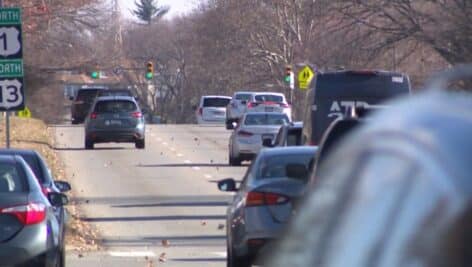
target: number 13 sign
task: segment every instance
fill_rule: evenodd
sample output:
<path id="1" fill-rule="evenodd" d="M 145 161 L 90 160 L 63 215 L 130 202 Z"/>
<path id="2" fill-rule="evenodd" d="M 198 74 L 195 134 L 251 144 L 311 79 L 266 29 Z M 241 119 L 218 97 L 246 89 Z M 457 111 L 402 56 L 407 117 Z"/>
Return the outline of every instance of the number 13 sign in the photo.
<path id="1" fill-rule="evenodd" d="M 22 56 L 22 51 L 21 10 L 18 8 L 0 8 L 0 111 L 7 111 L 22 110 L 24 106 L 23 61 Z"/>

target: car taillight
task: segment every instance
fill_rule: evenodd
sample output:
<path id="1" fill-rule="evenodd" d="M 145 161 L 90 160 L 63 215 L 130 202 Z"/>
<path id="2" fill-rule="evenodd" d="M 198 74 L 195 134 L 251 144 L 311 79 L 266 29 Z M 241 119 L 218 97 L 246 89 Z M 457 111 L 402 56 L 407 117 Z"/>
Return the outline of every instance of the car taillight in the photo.
<path id="1" fill-rule="evenodd" d="M 239 132 L 238 130 L 238 135 L 240 136 L 249 137 L 253 135 L 253 133 L 247 131 L 241 130 Z"/>
<path id="2" fill-rule="evenodd" d="M 49 195 L 47 194 L 53 192 L 53 190 L 51 188 L 43 186 L 41 186 L 42 191 L 45 196 Z"/>
<path id="3" fill-rule="evenodd" d="M 248 108 L 252 108 L 257 107 L 259 103 L 255 102 L 249 102 L 247 105 Z"/>
<path id="4" fill-rule="evenodd" d="M 142 113 L 140 112 L 133 112 L 131 113 L 132 117 L 137 118 L 141 118 L 142 117 Z"/>
<path id="5" fill-rule="evenodd" d="M 41 203 L 28 203 L 30 204 L 1 209 L 0 213 L 5 214 L 9 214 L 13 215 L 24 225 L 31 225 L 36 224 L 41 222 L 45 219 L 46 215 L 46 206 Z"/>
<path id="6" fill-rule="evenodd" d="M 284 108 L 288 108 L 291 106 L 289 104 L 283 103 L 278 104 L 280 105 L 280 107 Z"/>
<path id="7" fill-rule="evenodd" d="M 91 112 L 90 118 L 92 119 L 96 119 L 98 115 L 97 113 L 93 112 L 92 114 Z"/>
<path id="8" fill-rule="evenodd" d="M 245 206 L 251 206 L 272 205 L 277 205 L 284 204 L 288 202 L 289 198 L 283 195 L 273 193 L 255 192 L 248 192 L 246 196 Z"/>

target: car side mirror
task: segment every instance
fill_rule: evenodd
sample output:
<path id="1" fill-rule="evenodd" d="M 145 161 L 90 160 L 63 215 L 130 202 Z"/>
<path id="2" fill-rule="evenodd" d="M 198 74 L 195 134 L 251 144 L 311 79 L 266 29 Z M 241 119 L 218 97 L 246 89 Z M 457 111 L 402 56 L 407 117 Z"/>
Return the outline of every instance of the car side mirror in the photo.
<path id="1" fill-rule="evenodd" d="M 236 185 L 236 181 L 232 178 L 228 178 L 226 179 L 225 179 L 218 181 L 218 188 L 220 191 L 227 192 L 234 192 L 238 190 Z"/>
<path id="2" fill-rule="evenodd" d="M 263 139 L 262 145 L 265 147 L 273 147 L 273 144 L 271 139 L 267 138 L 265 139 Z"/>
<path id="3" fill-rule="evenodd" d="M 66 192 L 70 191 L 71 190 L 71 186 L 68 182 L 62 181 L 54 181 L 55 186 L 59 189 L 59 191 L 63 193 Z"/>
<path id="4" fill-rule="evenodd" d="M 293 163 L 291 164 L 287 164 L 286 167 L 286 173 L 287 177 L 296 179 L 303 180 L 307 179 L 309 173 L 307 167 L 303 164 Z"/>
<path id="5" fill-rule="evenodd" d="M 68 198 L 65 194 L 53 192 L 49 193 L 48 194 L 48 198 L 51 204 L 56 207 L 60 207 L 68 204 L 69 203 L 69 199 Z"/>

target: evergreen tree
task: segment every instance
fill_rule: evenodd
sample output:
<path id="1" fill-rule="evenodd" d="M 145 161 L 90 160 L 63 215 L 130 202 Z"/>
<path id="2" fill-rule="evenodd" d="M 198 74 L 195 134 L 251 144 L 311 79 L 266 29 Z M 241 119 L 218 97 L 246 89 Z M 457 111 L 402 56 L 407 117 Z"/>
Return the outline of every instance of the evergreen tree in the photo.
<path id="1" fill-rule="evenodd" d="M 148 23 L 149 24 L 151 24 L 152 20 L 156 18 L 159 18 L 166 14 L 169 10 L 169 6 L 158 6 L 158 4 L 156 0 L 137 0 L 135 1 L 136 9 L 132 11 L 135 16 L 139 19 Z"/>

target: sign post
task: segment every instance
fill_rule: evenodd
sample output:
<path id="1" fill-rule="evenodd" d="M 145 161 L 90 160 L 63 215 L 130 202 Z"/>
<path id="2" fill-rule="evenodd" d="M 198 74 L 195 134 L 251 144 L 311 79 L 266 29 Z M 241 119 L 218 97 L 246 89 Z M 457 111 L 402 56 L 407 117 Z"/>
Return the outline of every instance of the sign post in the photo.
<path id="1" fill-rule="evenodd" d="M 22 46 L 21 12 L 20 8 L 2 8 L 2 1 L 0 0 L 0 111 L 6 111 L 6 147 L 10 148 L 10 111 L 16 111 L 24 109 L 23 59 Z"/>

